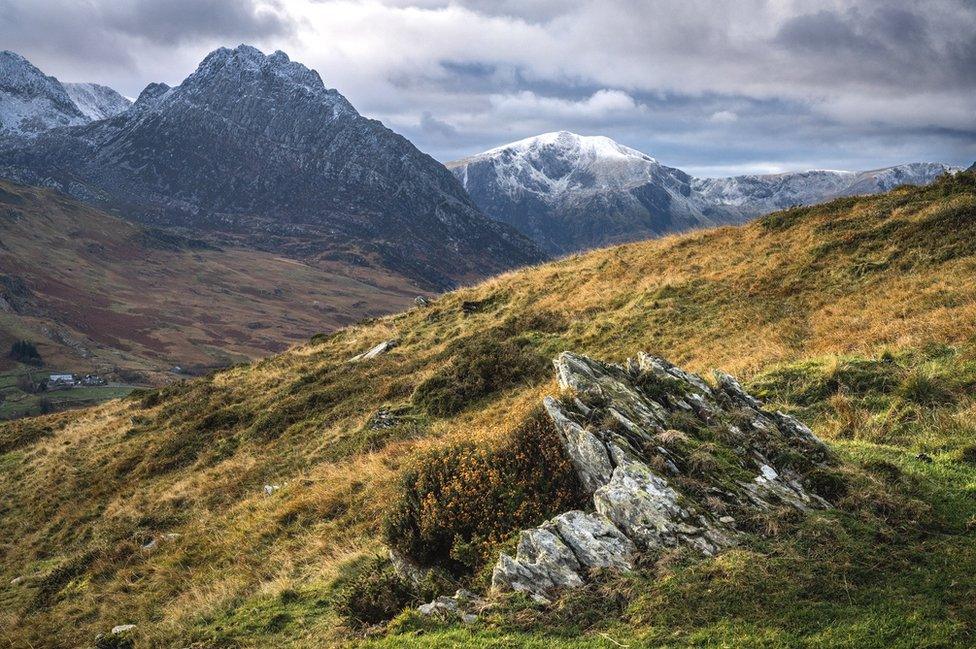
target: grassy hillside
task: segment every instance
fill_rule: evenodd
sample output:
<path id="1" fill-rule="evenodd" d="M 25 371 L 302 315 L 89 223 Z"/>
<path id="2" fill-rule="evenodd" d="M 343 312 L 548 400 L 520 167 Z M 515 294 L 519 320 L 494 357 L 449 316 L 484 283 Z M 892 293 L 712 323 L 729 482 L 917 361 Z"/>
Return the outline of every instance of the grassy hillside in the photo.
<path id="1" fill-rule="evenodd" d="M 100 372 L 135 371 L 150 377 L 173 366 L 220 366 L 266 355 L 323 331 L 330 331 L 363 318 L 403 308 L 417 293 L 405 280 L 338 263 L 314 267 L 267 253 L 230 246 L 221 248 L 159 231 L 143 229 L 82 204 L 52 190 L 20 186 L 0 181 L 0 373 L 20 369 L 6 354 L 14 340 L 33 340 L 50 371 Z"/>
<path id="2" fill-rule="evenodd" d="M 512 646 L 704 645 L 727 646 L 971 646 L 976 640 L 976 399 L 976 174 L 962 174 L 930 186 L 775 213 L 745 227 L 718 229 L 603 250 L 507 275 L 444 296 L 429 306 L 347 328 L 276 357 L 81 411 L 0 426 L 0 637 L 13 647 L 82 646 L 117 624 L 136 623 L 136 647 L 309 647 L 357 641 L 384 646 L 439 646 L 452 643 Z M 801 520 L 769 520 L 766 534 L 709 561 L 667 554 L 627 577 L 607 577 L 544 610 L 513 597 L 471 627 L 439 626 L 408 612 L 381 629 L 362 629 L 347 615 L 350 587 L 363 584 L 382 549 L 383 520 L 410 480 L 448 465 L 443 498 L 430 501 L 431 529 L 465 531 L 454 545 L 462 582 L 484 586 L 484 567 L 518 528 L 562 511 L 535 477 L 545 468 L 524 447 L 527 427 L 542 396 L 556 391 L 547 360 L 566 349 L 617 362 L 644 349 L 698 372 L 716 367 L 739 374 L 755 392 L 806 420 L 844 458 L 853 488 L 838 486 L 838 509 Z M 370 362 L 348 363 L 348 358 L 395 336 L 400 346 Z"/>

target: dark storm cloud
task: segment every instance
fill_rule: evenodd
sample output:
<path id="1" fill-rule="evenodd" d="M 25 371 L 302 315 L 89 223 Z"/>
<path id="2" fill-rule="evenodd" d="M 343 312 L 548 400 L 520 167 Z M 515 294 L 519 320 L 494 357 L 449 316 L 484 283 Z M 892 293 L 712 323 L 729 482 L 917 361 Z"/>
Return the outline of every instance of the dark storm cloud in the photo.
<path id="1" fill-rule="evenodd" d="M 279 1 L 258 3 L 254 0 L 93 0 L 86 2 L 71 0 L 0 0 L 0 46 L 23 53 L 40 65 L 54 58 L 66 61 L 68 67 L 94 63 L 117 68 L 131 66 L 146 45 L 169 46 L 186 44 L 205 39 L 220 39 L 229 42 L 285 35 L 294 28 L 294 22 L 282 11 Z"/>
<path id="2" fill-rule="evenodd" d="M 281 35 L 290 32 L 294 26 L 280 11 L 280 4 L 276 3 L 258 8 L 252 0 L 131 0 L 123 3 L 113 2 L 105 3 L 102 10 L 106 27 L 131 35 L 166 44 L 187 42 L 203 37 L 224 37 L 236 39 L 250 39 Z"/>
<path id="3" fill-rule="evenodd" d="M 783 24 L 774 39 L 775 44 L 790 53 L 808 60 L 807 75 L 820 75 L 825 79 L 833 78 L 837 86 L 850 82 L 882 84 L 897 88 L 921 83 L 927 87 L 959 89 L 961 84 L 971 86 L 976 76 L 976 35 L 966 31 L 953 33 L 931 20 L 946 17 L 930 14 L 926 5 L 895 7 L 886 5 L 875 7 L 856 7 L 843 10 L 823 10 L 794 17 Z M 972 12 L 961 7 L 957 18 L 964 23 L 973 20 Z"/>

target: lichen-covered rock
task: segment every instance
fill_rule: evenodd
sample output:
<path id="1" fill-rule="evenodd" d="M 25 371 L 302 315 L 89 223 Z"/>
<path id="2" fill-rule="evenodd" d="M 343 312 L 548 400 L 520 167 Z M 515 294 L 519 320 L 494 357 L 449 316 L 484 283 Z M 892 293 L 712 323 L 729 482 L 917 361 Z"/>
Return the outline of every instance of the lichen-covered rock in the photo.
<path id="1" fill-rule="evenodd" d="M 634 544 L 606 518 L 598 514 L 590 514 L 579 511 L 570 511 L 558 516 L 539 527 L 521 532 L 515 559 L 503 554 L 492 572 L 492 589 L 498 591 L 518 591 L 527 593 L 540 602 L 549 601 L 550 594 L 564 588 L 582 585 L 590 569 L 610 568 L 624 570 L 631 569 Z"/>
<path id="2" fill-rule="evenodd" d="M 551 521 L 563 541 L 571 550 L 580 564 L 586 568 L 611 568 L 621 570 L 628 570 L 632 568 L 635 549 L 633 542 L 605 516 L 598 514 L 591 514 L 578 511 L 570 511 L 556 517 Z"/>
<path id="3" fill-rule="evenodd" d="M 558 590 L 583 584 L 591 568 L 632 569 L 635 554 L 683 545 L 709 556 L 735 544 L 741 535 L 737 522 L 784 505 L 803 511 L 831 506 L 803 482 L 803 474 L 833 460 L 828 448 L 805 425 L 789 415 L 765 410 L 761 402 L 747 393 L 732 376 L 716 372 L 716 387 L 660 358 L 642 353 L 622 367 L 566 352 L 554 360 L 562 397 L 547 397 L 543 404 L 584 487 L 593 494 L 595 513 L 567 512 L 538 527 L 522 533 L 515 558 L 502 554 L 493 572 L 492 589 L 523 591 L 539 601 L 549 601 Z"/>

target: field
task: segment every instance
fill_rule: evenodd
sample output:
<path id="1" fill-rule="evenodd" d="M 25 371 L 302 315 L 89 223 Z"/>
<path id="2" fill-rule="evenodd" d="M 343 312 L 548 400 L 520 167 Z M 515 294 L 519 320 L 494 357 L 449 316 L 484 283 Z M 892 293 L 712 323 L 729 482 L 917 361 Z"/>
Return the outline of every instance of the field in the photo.
<path id="1" fill-rule="evenodd" d="M 12 647 L 80 646 L 118 624 L 135 623 L 134 647 L 508 646 L 965 647 L 976 645 L 976 222 L 976 173 L 917 188 L 774 213 L 746 226 L 723 228 L 600 250 L 506 275 L 439 297 L 432 304 L 339 330 L 277 356 L 91 408 L 0 425 L 0 527 L 0 638 Z M 556 386 L 547 361 L 565 349 L 617 362 L 646 349 L 698 373 L 717 367 L 738 375 L 755 394 L 807 421 L 844 460 L 831 511 L 799 518 L 774 518 L 739 547 L 707 560 L 678 552 L 652 557 L 631 575 L 605 575 L 545 608 L 518 597 L 502 598 L 471 627 L 422 618 L 407 605 L 389 621 L 364 625 L 348 614 L 391 542 L 388 512 L 442 458 L 461 458 L 462 469 L 444 481 L 454 500 L 431 496 L 427 526 L 457 535 L 455 583 L 483 589 L 492 561 L 519 529 L 559 512 L 540 495 L 531 471 L 507 469 L 517 432 Z M 477 536 L 461 523 L 498 521 L 501 504 L 529 497 L 536 508 Z M 394 337 L 400 345 L 369 362 L 349 363 L 349 358 Z M 378 413 L 395 417 L 393 426 L 372 426 Z"/>

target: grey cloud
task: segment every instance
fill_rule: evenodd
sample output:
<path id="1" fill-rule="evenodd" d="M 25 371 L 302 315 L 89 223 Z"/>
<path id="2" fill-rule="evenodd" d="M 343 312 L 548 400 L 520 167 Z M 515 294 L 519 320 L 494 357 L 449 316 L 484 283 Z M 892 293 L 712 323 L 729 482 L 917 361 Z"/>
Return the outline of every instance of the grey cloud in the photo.
<path id="1" fill-rule="evenodd" d="M 450 124 L 434 117 L 430 111 L 424 111 L 421 116 L 420 125 L 421 130 L 425 133 L 432 136 L 450 140 L 457 136 L 457 129 Z"/>
<path id="2" fill-rule="evenodd" d="M 674 165 L 689 167 L 805 166 L 862 167 L 926 158 L 969 164 L 976 156 L 976 3 L 971 0 L 923 0 L 896 3 L 889 0 L 808 0 L 801 2 L 686 0 L 285 0 L 125 0 L 0 0 L 0 46 L 19 51 L 48 72 L 72 80 L 98 80 L 135 95 L 149 81 L 179 82 L 214 47 L 252 41 L 267 51 L 282 49 L 295 59 L 319 70 L 328 85 L 344 93 L 362 113 L 382 120 L 440 159 L 449 159 L 540 132 L 563 129 L 611 136 Z"/>
<path id="3" fill-rule="evenodd" d="M 282 12 L 279 4 L 258 7 L 253 0 L 169 0 L 163 3 L 156 0 L 131 0 L 125 3 L 109 2 L 102 7 L 106 27 L 134 36 L 165 44 L 186 42 L 205 37 L 223 37 L 231 39 L 251 39 L 286 34 L 294 28 L 292 21 Z"/>

